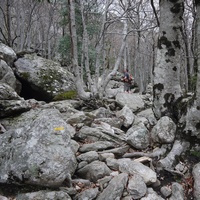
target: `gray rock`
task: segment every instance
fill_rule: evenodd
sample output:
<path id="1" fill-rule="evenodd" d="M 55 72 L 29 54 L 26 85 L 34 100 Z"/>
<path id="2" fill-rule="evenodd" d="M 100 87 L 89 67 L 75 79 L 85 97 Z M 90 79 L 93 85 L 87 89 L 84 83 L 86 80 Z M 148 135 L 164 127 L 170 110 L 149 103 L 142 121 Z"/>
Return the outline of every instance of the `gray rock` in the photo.
<path id="1" fill-rule="evenodd" d="M 129 194 L 134 199 L 138 199 L 142 197 L 146 194 L 147 190 L 147 187 L 145 183 L 144 184 L 144 179 L 139 175 L 136 173 L 132 175 L 129 179 L 128 183 L 127 190 Z"/>
<path id="2" fill-rule="evenodd" d="M 88 189 L 87 189 L 81 192 L 75 196 L 74 200 L 94 200 L 99 192 L 98 189 L 99 188 L 90 188 Z"/>
<path id="3" fill-rule="evenodd" d="M 48 186 L 60 186 L 64 181 L 68 181 L 70 184 L 70 176 L 74 173 L 76 166 L 76 159 L 74 154 L 71 149 L 70 142 L 70 138 L 65 121 L 61 117 L 61 115 L 57 109 L 48 109 L 46 110 L 33 110 L 29 113 L 25 113 L 21 118 L 25 120 L 21 120 L 18 116 L 19 121 L 15 128 L 9 130 L 3 134 L 0 135 L 0 156 L 2 159 L 0 165 L 0 182 L 6 183 L 7 182 L 22 182 L 35 185 Z M 17 123 L 17 119 L 15 119 L 15 123 Z"/>
<path id="4" fill-rule="evenodd" d="M 116 102 L 123 107 L 126 105 L 134 112 L 138 111 L 143 110 L 145 106 L 144 102 L 140 96 L 140 95 L 136 93 L 132 94 L 126 93 L 118 93 L 116 96 Z"/>
<path id="5" fill-rule="evenodd" d="M 114 113 L 113 113 L 109 110 L 103 107 L 101 107 L 91 112 L 95 115 L 95 118 L 106 118 L 115 116 Z"/>
<path id="6" fill-rule="evenodd" d="M 81 161 L 87 161 L 85 162 L 89 163 L 95 160 L 98 160 L 99 156 L 97 152 L 95 151 L 90 151 L 83 154 L 79 154 L 81 155 L 77 156 L 77 160 L 80 162 Z"/>
<path id="7" fill-rule="evenodd" d="M 157 121 L 154 115 L 152 108 L 148 108 L 148 109 L 142 111 L 138 113 L 137 114 L 138 117 L 145 117 L 148 121 L 151 126 L 154 126 L 157 122 Z"/>
<path id="8" fill-rule="evenodd" d="M 175 139 L 176 125 L 172 120 L 172 119 L 167 116 L 165 116 L 161 118 L 160 119 L 157 123 L 153 128 L 151 132 L 151 136 L 154 142 L 167 143 L 172 143 L 174 140 Z"/>
<path id="9" fill-rule="evenodd" d="M 194 196 L 196 200 L 200 200 L 200 163 L 199 163 L 197 164 L 193 167 L 192 173 L 194 178 Z"/>
<path id="10" fill-rule="evenodd" d="M 138 173 L 142 178 L 143 176 L 144 182 L 148 185 L 149 185 L 156 182 L 157 178 L 156 174 L 153 170 L 141 163 L 136 161 L 132 161 L 131 159 L 125 158 L 123 159 L 118 159 L 118 161 L 117 161 L 119 165 L 119 171 L 127 173 L 131 175 L 135 175 L 133 174 Z"/>
<path id="11" fill-rule="evenodd" d="M 172 194 L 170 198 L 168 199 L 171 200 L 184 200 L 185 199 L 184 196 L 184 190 L 181 184 L 175 182 L 173 183 L 172 184 Z"/>
<path id="12" fill-rule="evenodd" d="M 69 72 L 60 66 L 60 64 L 56 62 L 49 60 L 43 58 L 38 56 L 35 54 L 28 54 L 23 57 L 24 58 L 19 58 L 14 64 L 16 69 L 15 70 L 16 75 L 28 83 L 30 87 L 30 90 L 34 91 L 36 99 L 40 99 L 50 101 L 48 100 L 52 100 L 56 95 L 72 90 L 76 90 L 73 82 L 73 75 Z"/>
<path id="13" fill-rule="evenodd" d="M 150 136 L 149 132 L 146 127 L 142 124 L 140 124 L 135 126 L 134 126 L 129 129 L 128 130 L 126 134 L 126 139 L 127 143 L 134 147 L 134 148 L 139 149 L 144 149 L 148 147 L 150 143 Z"/>
<path id="14" fill-rule="evenodd" d="M 87 179 L 93 182 L 95 182 L 99 179 L 104 177 L 105 176 L 110 175 L 111 171 L 104 162 L 98 161 L 93 161 L 93 162 L 89 164 L 77 171 L 78 176 L 81 176 L 79 177 Z"/>
<path id="15" fill-rule="evenodd" d="M 148 191 L 145 197 L 143 197 L 139 200 L 165 200 L 155 192 L 152 188 L 148 188 Z"/>
<path id="16" fill-rule="evenodd" d="M 126 186 L 128 179 L 128 175 L 126 173 L 122 173 L 117 176 L 116 176 L 112 179 L 108 185 L 103 191 L 97 198 L 97 200 L 106 200 L 104 199 L 109 200 L 120 199 L 123 193 L 123 191 Z"/>
<path id="17" fill-rule="evenodd" d="M 16 54 L 13 49 L 6 45 L 0 42 L 0 57 L 10 66 L 12 66 L 14 61 L 17 57 Z"/>
<path id="18" fill-rule="evenodd" d="M 117 159 L 107 157 L 109 158 L 106 159 L 106 163 L 107 165 L 110 169 L 118 171 L 119 169 L 119 164 Z"/>
<path id="19" fill-rule="evenodd" d="M 129 107 L 125 105 L 122 110 L 116 112 L 116 116 L 122 119 L 123 119 L 123 125 L 127 128 L 129 128 L 132 124 L 135 118 L 135 116 Z"/>
<path id="20" fill-rule="evenodd" d="M 5 84 L 0 84 L 0 118 L 5 117 L 14 116 L 18 114 L 22 113 L 31 109 L 31 106 L 28 101 L 25 100 L 19 97 L 15 91 L 9 86 Z M 1 99 L 4 98 L 5 98 L 5 100 Z M 7 91 L 4 90 L 8 89 L 7 90 Z"/>
<path id="21" fill-rule="evenodd" d="M 15 91 L 20 92 L 19 87 L 18 89 L 19 83 L 16 78 L 12 69 L 10 69 L 12 68 L 8 66 L 6 62 L 0 59 L 0 82 L 5 83 L 7 84 L 15 90 Z"/>
<path id="22" fill-rule="evenodd" d="M 166 186 L 162 186 L 164 187 L 161 187 L 160 191 L 162 195 L 166 198 L 170 196 L 172 192 L 171 188 Z"/>
<path id="23" fill-rule="evenodd" d="M 34 200 L 32 199 L 37 200 L 71 200 L 71 197 L 66 193 L 68 192 L 60 191 L 37 191 L 39 192 L 26 193 L 22 194 L 18 194 L 15 199 L 18 200 Z"/>
<path id="24" fill-rule="evenodd" d="M 123 123 L 123 120 L 117 117 L 113 117 L 111 118 L 101 118 L 95 119 L 93 123 L 95 124 L 99 124 L 100 122 L 104 122 L 108 124 L 112 127 L 119 128 L 120 129 Z"/>
<path id="25" fill-rule="evenodd" d="M 7 197 L 0 195 L 0 200 L 9 200 Z"/>
<path id="26" fill-rule="evenodd" d="M 12 87 L 5 83 L 1 83 L 0 81 L 0 100 L 22 100 L 22 99 L 16 92 Z"/>

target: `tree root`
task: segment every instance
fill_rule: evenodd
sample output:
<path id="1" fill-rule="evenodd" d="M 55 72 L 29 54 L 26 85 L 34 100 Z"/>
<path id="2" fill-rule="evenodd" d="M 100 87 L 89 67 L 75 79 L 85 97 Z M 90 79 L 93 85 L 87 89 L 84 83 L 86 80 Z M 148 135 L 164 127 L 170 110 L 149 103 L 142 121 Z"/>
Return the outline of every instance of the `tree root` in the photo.
<path id="1" fill-rule="evenodd" d="M 158 161 L 157 166 L 157 168 L 158 170 L 167 169 L 169 172 L 169 168 L 171 171 L 173 164 L 175 164 L 177 157 L 178 156 L 179 156 L 188 149 L 188 148 L 190 144 L 189 142 L 176 140 L 174 143 L 172 148 L 168 155 L 164 158 Z"/>
<path id="2" fill-rule="evenodd" d="M 154 151 L 149 153 L 139 152 L 127 153 L 123 155 L 123 158 L 127 158 L 140 157 L 148 157 L 153 158 L 157 157 L 158 159 L 163 155 L 166 153 L 167 149 L 166 145 L 162 145 L 162 147 L 160 148 L 155 149 Z"/>

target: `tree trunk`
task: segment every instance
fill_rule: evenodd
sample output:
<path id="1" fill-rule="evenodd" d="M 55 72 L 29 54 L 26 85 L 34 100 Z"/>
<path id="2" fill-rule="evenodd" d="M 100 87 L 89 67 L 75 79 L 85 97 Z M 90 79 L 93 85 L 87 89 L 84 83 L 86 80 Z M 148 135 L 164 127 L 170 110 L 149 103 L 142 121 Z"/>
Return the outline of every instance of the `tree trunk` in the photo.
<path id="1" fill-rule="evenodd" d="M 81 80 L 80 72 L 80 68 L 78 64 L 78 58 L 77 41 L 77 37 L 75 21 L 75 9 L 74 2 L 73 0 L 69 0 L 68 2 L 70 7 L 70 30 L 72 46 L 72 63 L 73 63 L 75 79 L 74 80 L 78 94 L 79 95 L 81 99 L 89 99 L 90 97 L 90 93 L 84 91 L 83 84 Z"/>
<path id="2" fill-rule="evenodd" d="M 173 119 L 177 119 L 177 115 L 174 111 L 176 104 L 182 95 L 180 84 L 180 62 L 181 48 L 180 44 L 181 44 L 180 40 L 181 36 L 180 30 L 182 27 L 182 21 L 181 21 L 183 14 L 184 4 L 184 0 L 172 1 L 160 0 L 160 28 L 158 40 L 158 47 L 157 52 L 156 63 L 154 71 L 153 101 L 154 108 L 154 112 L 157 118 L 167 115 L 173 118 Z"/>

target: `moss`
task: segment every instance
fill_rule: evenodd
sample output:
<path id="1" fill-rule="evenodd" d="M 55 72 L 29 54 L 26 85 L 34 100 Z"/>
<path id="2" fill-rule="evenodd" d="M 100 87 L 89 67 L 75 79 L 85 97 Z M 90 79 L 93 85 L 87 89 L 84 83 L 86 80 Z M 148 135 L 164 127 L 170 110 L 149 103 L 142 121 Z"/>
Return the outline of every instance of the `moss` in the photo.
<path id="1" fill-rule="evenodd" d="M 200 158 L 200 152 L 198 151 L 192 150 L 194 151 L 190 151 L 190 155 L 192 155 Z"/>
<path id="2" fill-rule="evenodd" d="M 28 79 L 30 76 L 31 75 L 27 72 L 22 72 L 21 75 L 22 78 L 26 80 L 28 80 Z"/>
<path id="3" fill-rule="evenodd" d="M 71 99 L 75 99 L 77 96 L 77 91 L 73 90 L 65 92 L 64 92 L 57 95 L 53 98 L 53 101 L 67 100 Z"/>

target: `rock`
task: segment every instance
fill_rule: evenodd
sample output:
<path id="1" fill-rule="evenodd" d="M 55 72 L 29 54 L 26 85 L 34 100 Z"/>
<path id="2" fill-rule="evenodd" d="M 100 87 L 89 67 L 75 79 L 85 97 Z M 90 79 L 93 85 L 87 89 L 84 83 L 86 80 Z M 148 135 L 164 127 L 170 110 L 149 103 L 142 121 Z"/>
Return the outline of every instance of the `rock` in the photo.
<path id="1" fill-rule="evenodd" d="M 166 186 L 162 186 L 164 187 L 161 187 L 160 191 L 162 195 L 166 198 L 170 196 L 172 192 L 171 188 Z"/>
<path id="2" fill-rule="evenodd" d="M 0 51 L 1 59 L 3 59 L 8 65 L 12 67 L 14 60 L 16 60 L 17 57 L 16 54 L 13 49 L 6 45 L 0 42 Z"/>
<path id="3" fill-rule="evenodd" d="M 22 98 L 15 92 L 13 88 L 12 88 L 8 85 L 4 83 L 0 83 L 0 118 L 5 117 L 13 116 L 29 110 L 31 109 L 31 106 L 28 101 L 26 101 Z"/>
<path id="4" fill-rule="evenodd" d="M 16 78 L 12 69 L 10 69 L 12 68 L 8 66 L 6 62 L 0 59 L 0 81 L 1 83 L 5 83 L 11 87 L 17 92 L 19 93 L 21 88 L 20 89 L 20 85 Z"/>
<path id="5" fill-rule="evenodd" d="M 26 101 L 22 99 L 23 100 L 0 100 L 0 118 L 5 117 L 15 116 L 26 111 L 29 111 L 31 109 L 31 105 Z"/>
<path id="6" fill-rule="evenodd" d="M 148 191 L 145 197 L 143 197 L 139 200 L 165 200 L 155 192 L 152 188 L 148 188 Z"/>
<path id="7" fill-rule="evenodd" d="M 128 179 L 128 175 L 126 173 L 122 173 L 117 176 L 116 176 L 109 182 L 108 186 L 104 189 L 102 193 L 101 192 L 97 198 L 97 200 L 106 200 L 104 199 L 109 200 L 120 199 L 123 193 L 123 191 L 126 186 Z"/>
<path id="8" fill-rule="evenodd" d="M 97 125 L 102 124 L 102 122 L 109 124 L 112 128 L 113 127 L 120 129 L 123 123 L 123 120 L 117 117 L 114 117 L 110 118 L 102 118 L 94 119 L 94 123 L 93 121 L 94 124 L 99 124 Z"/>
<path id="9" fill-rule="evenodd" d="M 168 199 L 171 200 L 184 200 L 185 199 L 184 196 L 184 190 L 181 184 L 180 184 L 176 182 L 175 182 L 173 183 L 172 184 L 172 194 L 170 198 Z"/>
<path id="10" fill-rule="evenodd" d="M 132 124 L 135 118 L 135 116 L 129 107 L 125 105 L 122 110 L 116 112 L 116 116 L 119 118 L 123 119 L 123 125 L 127 128 L 129 128 Z"/>
<path id="11" fill-rule="evenodd" d="M 77 171 L 77 174 L 82 178 L 88 179 L 89 180 L 93 182 L 95 182 L 99 179 L 104 177 L 105 176 L 110 175 L 111 171 L 104 162 L 98 161 L 94 161 L 84 167 Z"/>
<path id="12" fill-rule="evenodd" d="M 16 92 L 12 87 L 5 83 L 1 83 L 0 81 L 0 100 L 22 100 L 22 99 Z"/>
<path id="13" fill-rule="evenodd" d="M 144 117 L 149 121 L 147 122 L 151 125 L 149 126 L 154 126 L 157 122 L 157 121 L 152 110 L 152 108 L 148 108 L 148 109 L 142 111 L 138 113 L 137 112 L 137 117 Z"/>
<path id="14" fill-rule="evenodd" d="M 57 109 L 48 109 L 46 110 L 32 110 L 18 117 L 18 122 L 15 118 L 16 128 L 10 129 L 3 134 L 0 135 L 0 156 L 2 159 L 0 165 L 0 182 L 4 183 L 8 183 L 22 182 L 26 184 L 45 186 L 60 186 L 65 181 L 70 183 L 70 176 L 74 173 L 76 166 L 76 159 L 70 145 L 70 135 L 67 129 L 66 122 L 61 117 L 61 115 Z"/>
<path id="15" fill-rule="evenodd" d="M 115 157 L 113 153 L 103 153 L 99 154 L 99 160 L 102 161 L 106 161 L 107 158 L 113 158 L 114 160 Z"/>
<path id="16" fill-rule="evenodd" d="M 80 161 L 87 161 L 85 162 L 89 163 L 93 161 L 98 160 L 99 156 L 97 152 L 95 151 L 89 151 L 89 152 L 82 154 L 81 153 L 78 157 L 77 155 L 77 159 L 80 163 Z"/>
<path id="17" fill-rule="evenodd" d="M 124 93 L 118 93 L 116 96 L 116 102 L 123 107 L 126 105 L 133 111 L 131 112 L 136 112 L 144 109 L 145 106 L 143 101 L 139 94 L 135 93 L 134 94 Z"/>
<path id="18" fill-rule="evenodd" d="M 24 83 L 28 88 L 25 92 L 27 96 L 27 93 L 32 96 L 34 93 L 34 98 L 38 100 L 50 101 L 51 100 L 58 95 L 73 90 L 75 90 L 75 86 L 73 82 L 73 75 L 69 72 L 60 66 L 60 64 L 56 62 L 49 60 L 43 58 L 38 56 L 35 54 L 28 54 L 21 58 L 20 58 L 14 63 L 15 67 L 15 72 L 19 79 L 23 80 Z"/>
<path id="19" fill-rule="evenodd" d="M 115 116 L 114 113 L 107 109 L 103 107 L 101 107 L 91 112 L 95 115 L 95 118 L 107 118 Z"/>
<path id="20" fill-rule="evenodd" d="M 138 173 L 142 178 L 143 176 L 144 182 L 148 185 L 149 185 L 156 182 L 157 178 L 156 174 L 153 170 L 141 163 L 136 161 L 132 161 L 131 159 L 125 158 L 123 159 L 118 159 L 119 171 L 127 173 L 131 175 L 135 175 L 133 174 Z"/>
<path id="21" fill-rule="evenodd" d="M 71 200 L 71 197 L 66 193 L 68 192 L 60 191 L 37 191 L 39 192 L 26 193 L 22 194 L 18 194 L 15 199 L 18 200 L 47 200 Z"/>
<path id="22" fill-rule="evenodd" d="M 193 193 L 196 200 L 200 200 L 200 163 L 197 163 L 193 168 L 192 172 L 194 179 L 194 191 Z"/>
<path id="23" fill-rule="evenodd" d="M 139 199 L 145 195 L 147 190 L 147 187 L 145 183 L 144 184 L 144 179 L 139 175 L 136 173 L 132 175 L 129 179 L 128 183 L 127 190 L 130 196 L 134 199 Z"/>
<path id="24" fill-rule="evenodd" d="M 99 193 L 98 188 L 91 188 L 87 189 L 81 192 L 75 196 L 74 200 L 91 200 L 95 199 L 98 193 Z"/>
<path id="25" fill-rule="evenodd" d="M 154 142 L 167 143 L 172 143 L 174 140 L 175 139 L 176 125 L 172 120 L 172 119 L 167 116 L 165 116 L 161 118 L 160 119 L 157 123 L 153 128 L 151 132 L 151 136 Z"/>
<path id="26" fill-rule="evenodd" d="M 149 132 L 146 127 L 142 124 L 140 124 L 135 126 L 134 126 L 129 129 L 128 130 L 126 134 L 126 139 L 127 143 L 134 147 L 134 148 L 139 149 L 144 149 L 148 147 L 150 143 L 150 137 Z"/>

